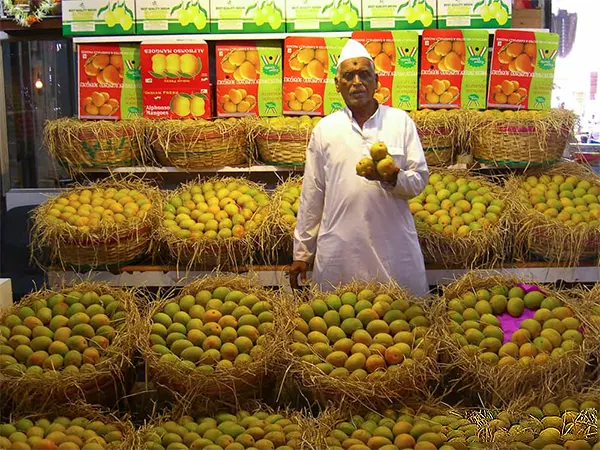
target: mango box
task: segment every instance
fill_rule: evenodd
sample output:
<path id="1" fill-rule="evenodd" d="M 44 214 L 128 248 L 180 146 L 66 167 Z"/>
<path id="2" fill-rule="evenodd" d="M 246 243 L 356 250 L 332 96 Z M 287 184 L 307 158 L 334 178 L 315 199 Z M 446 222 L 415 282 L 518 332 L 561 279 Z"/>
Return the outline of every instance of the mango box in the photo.
<path id="1" fill-rule="evenodd" d="M 196 0 L 192 1 L 182 0 L 136 0 L 136 30 L 138 34 L 177 34 L 200 33 L 208 33 L 210 26 L 209 20 L 210 14 L 210 0 Z"/>
<path id="2" fill-rule="evenodd" d="M 217 113 L 218 117 L 236 117 L 248 115 L 256 115 L 265 117 L 280 116 L 282 112 L 282 50 L 280 42 L 262 41 L 257 42 L 251 41 L 223 41 L 216 45 L 216 81 Z"/>
<path id="3" fill-rule="evenodd" d="M 448 108 L 481 109 L 486 109 L 489 42 L 489 33 L 484 30 L 425 30 L 422 37 L 419 106 L 426 108 Z"/>
<path id="4" fill-rule="evenodd" d="M 63 35 L 110 35 L 135 34 L 135 0 L 118 0 L 114 1 L 110 0 L 64 0 L 62 3 L 62 25 Z"/>
<path id="5" fill-rule="evenodd" d="M 144 116 L 151 119 L 170 118 L 180 119 L 195 118 L 211 118 L 208 52 L 208 47 L 206 43 L 164 43 L 142 42 L 140 48 L 142 75 L 142 84 Z"/>
<path id="6" fill-rule="evenodd" d="M 498 30 L 495 37 L 489 88 L 488 107 L 514 109 L 546 110 L 551 108 L 551 102 L 556 61 L 558 55 L 559 35 L 553 33 L 504 30 Z"/>
<path id="7" fill-rule="evenodd" d="M 362 0 L 363 22 L 363 30 L 386 30 L 390 29 L 399 30 L 437 28 L 437 5 L 436 0 L 410 0 L 406 1 L 390 0 Z"/>
<path id="8" fill-rule="evenodd" d="M 285 0 L 211 0 L 210 27 L 211 33 L 247 33 L 285 32 Z"/>
<path id="9" fill-rule="evenodd" d="M 337 62 L 343 47 L 348 38 L 286 37 L 284 45 L 284 78 L 283 83 L 284 99 L 283 114 L 323 116 L 344 108 L 344 102 L 340 94 L 336 91 L 335 82 L 335 77 L 337 73 Z"/>
<path id="10" fill-rule="evenodd" d="M 381 104 L 408 110 L 418 109 L 418 73 L 419 35 L 417 31 L 361 31 L 352 33 L 352 38 L 362 43 L 373 58 L 378 76 L 378 88 L 374 95 L 375 99 Z"/>
<path id="11" fill-rule="evenodd" d="M 82 119 L 128 119 L 142 116 L 142 96 L 139 46 L 128 44 L 81 44 L 77 46 L 78 70 L 78 116 Z"/>
<path id="12" fill-rule="evenodd" d="M 512 0 L 437 0 L 437 5 L 438 17 L 437 15 L 438 28 L 510 28 L 512 25 Z"/>
<path id="13" fill-rule="evenodd" d="M 286 28 L 288 32 L 305 31 L 349 31 L 361 29 L 361 0 L 350 0 L 342 2 L 337 0 L 298 0 L 286 0 Z"/>

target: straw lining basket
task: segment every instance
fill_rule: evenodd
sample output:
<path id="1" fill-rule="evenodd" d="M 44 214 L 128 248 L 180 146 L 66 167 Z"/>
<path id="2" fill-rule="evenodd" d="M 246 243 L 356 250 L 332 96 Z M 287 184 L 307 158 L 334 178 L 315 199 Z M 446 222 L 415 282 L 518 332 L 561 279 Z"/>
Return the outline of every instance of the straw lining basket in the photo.
<path id="1" fill-rule="evenodd" d="M 279 123 L 279 126 L 273 126 L 274 120 L 266 121 L 263 119 L 255 119 L 252 124 L 252 132 L 257 152 L 261 160 L 267 164 L 276 165 L 290 165 L 303 166 L 306 158 L 306 150 L 311 136 L 312 126 L 307 125 L 300 127 L 286 124 L 285 119 Z"/>
<path id="2" fill-rule="evenodd" d="M 576 118 L 574 114 L 565 110 L 554 110 L 540 113 L 532 112 L 518 112 L 508 111 L 504 113 L 489 111 L 484 113 L 472 112 L 472 149 L 474 157 L 479 161 L 485 163 L 513 167 L 525 167 L 533 165 L 547 165 L 559 162 L 562 158 L 566 146 L 573 131 Z"/>
<path id="3" fill-rule="evenodd" d="M 165 166 L 173 166 L 191 170 L 198 170 L 217 167 L 243 165 L 248 163 L 246 120 L 231 118 L 229 119 L 217 119 L 213 121 L 201 120 L 163 120 L 150 122 L 147 129 L 147 135 L 148 141 L 158 161 Z"/>
<path id="4" fill-rule="evenodd" d="M 44 140 L 50 154 L 68 169 L 75 170 L 86 168 L 106 168 L 132 166 L 147 159 L 146 150 L 143 145 L 144 125 L 146 121 L 142 120 L 106 121 L 82 121 L 71 118 L 63 118 L 46 121 L 44 128 Z"/>
<path id="5" fill-rule="evenodd" d="M 458 113 L 455 111 L 448 111 L 444 110 L 436 111 L 425 110 L 421 111 L 414 111 L 409 114 L 416 124 L 418 133 L 425 155 L 428 166 L 446 166 L 452 163 L 454 155 L 454 150 L 457 143 L 458 123 L 457 125 Z"/>
<path id="6" fill-rule="evenodd" d="M 36 250 L 45 249 L 49 250 L 50 263 L 57 263 L 63 266 L 70 266 L 78 270 L 86 271 L 95 268 L 117 268 L 135 261 L 146 254 L 150 249 L 153 230 L 158 220 L 160 199 L 159 190 L 141 181 L 136 181 L 132 178 L 121 181 L 107 180 L 90 187 L 80 186 L 45 202 L 37 208 L 34 213 L 32 232 L 32 256 L 35 256 Z M 147 196 L 152 205 L 144 218 L 131 219 L 121 224 L 115 222 L 84 231 L 65 222 L 50 221 L 48 217 L 56 199 L 66 197 L 73 193 L 78 193 L 87 189 L 92 191 L 97 188 L 108 189 L 108 188 L 137 190 Z"/>

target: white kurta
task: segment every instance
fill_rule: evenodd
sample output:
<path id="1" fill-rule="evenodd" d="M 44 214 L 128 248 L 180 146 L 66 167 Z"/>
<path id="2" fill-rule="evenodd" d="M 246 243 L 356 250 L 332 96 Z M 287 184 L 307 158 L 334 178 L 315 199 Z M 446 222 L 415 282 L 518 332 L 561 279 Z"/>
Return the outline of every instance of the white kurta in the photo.
<path id="1" fill-rule="evenodd" d="M 415 295 L 424 295 L 428 290 L 424 263 L 413 219 L 407 201 L 421 192 L 427 184 L 429 173 L 415 124 L 404 111 L 381 105 L 375 114 L 366 122 L 361 130 L 348 108 L 327 116 L 315 127 L 307 150 L 305 171 L 294 241 L 294 259 L 314 263 L 312 281 L 324 290 L 356 280 L 377 280 L 383 282 L 393 280 L 406 287 Z M 356 174 L 355 166 L 360 159 L 369 155 L 369 149 L 374 142 L 384 142 L 396 164 L 401 169 L 395 186 L 386 186 L 378 181 L 370 181 Z"/>

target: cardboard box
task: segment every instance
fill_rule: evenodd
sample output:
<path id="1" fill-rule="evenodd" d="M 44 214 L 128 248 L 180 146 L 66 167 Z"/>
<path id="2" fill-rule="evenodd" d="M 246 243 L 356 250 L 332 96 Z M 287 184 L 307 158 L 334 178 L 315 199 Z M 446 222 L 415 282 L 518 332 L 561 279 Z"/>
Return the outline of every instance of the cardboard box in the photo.
<path id="1" fill-rule="evenodd" d="M 340 31 L 361 30 L 361 0 L 350 0 L 342 4 L 336 0 L 286 0 L 286 28 L 288 32 L 303 31 Z"/>
<path id="2" fill-rule="evenodd" d="M 486 30 L 425 30 L 423 34 L 421 52 L 421 67 L 419 105 L 424 108 L 445 108 L 486 109 L 486 100 L 488 69 L 489 35 Z"/>
<path id="3" fill-rule="evenodd" d="M 211 0 L 210 24 L 211 33 L 250 33 L 285 32 L 285 0 Z"/>
<path id="4" fill-rule="evenodd" d="M 544 28 L 544 9 L 518 9 L 516 8 L 513 10 L 512 25 L 513 28 Z"/>
<path id="5" fill-rule="evenodd" d="M 284 44 L 284 79 L 283 83 L 284 99 L 283 110 L 285 114 L 323 116 L 344 108 L 344 100 L 336 90 L 335 83 L 335 77 L 337 73 L 337 62 L 343 47 L 348 40 L 344 38 L 292 37 L 287 37 Z"/>
<path id="6" fill-rule="evenodd" d="M 136 0 L 136 30 L 138 34 L 177 34 L 200 33 L 208 33 L 210 29 L 210 0 L 197 0 L 192 3 L 182 0 Z"/>
<path id="7" fill-rule="evenodd" d="M 78 117 L 84 119 L 128 119 L 141 116 L 142 112 L 140 57 L 139 46 L 130 44 L 81 44 L 77 45 L 78 59 Z"/>
<path id="8" fill-rule="evenodd" d="M 362 0 L 363 22 L 363 30 L 387 30 L 391 29 L 398 30 L 436 28 L 437 24 L 437 0 L 412 0 L 408 1 L 386 0 Z"/>
<path id="9" fill-rule="evenodd" d="M 135 0 L 62 0 L 62 29 L 64 35 L 110 35 L 135 34 Z"/>
<path id="10" fill-rule="evenodd" d="M 512 19 L 512 0 L 437 0 L 438 28 L 485 28 L 489 29 L 504 28 L 510 28 Z"/>
<path id="11" fill-rule="evenodd" d="M 556 60 L 558 55 L 559 35 L 553 33 L 506 30 L 497 30 L 495 37 L 489 88 L 488 103 L 489 107 L 498 108 L 541 110 L 550 109 L 552 96 Z"/>
<path id="12" fill-rule="evenodd" d="M 361 31 L 352 33 L 352 38 L 357 40 L 365 46 L 374 60 L 379 80 L 378 87 L 375 96 L 379 103 L 407 110 L 417 109 L 418 103 L 418 88 L 419 34 L 415 31 Z"/>
<path id="13" fill-rule="evenodd" d="M 143 108 L 145 118 L 157 119 L 172 118 L 176 119 L 199 118 L 211 118 L 211 103 L 208 55 L 208 47 L 206 43 L 164 43 L 142 42 L 140 47 L 142 74 Z"/>
<path id="14" fill-rule="evenodd" d="M 282 50 L 280 42 L 260 41 L 223 41 L 216 45 L 216 63 L 217 85 L 216 89 L 217 103 L 216 109 L 218 117 L 236 117 L 248 115 L 255 115 L 269 117 L 282 115 Z"/>

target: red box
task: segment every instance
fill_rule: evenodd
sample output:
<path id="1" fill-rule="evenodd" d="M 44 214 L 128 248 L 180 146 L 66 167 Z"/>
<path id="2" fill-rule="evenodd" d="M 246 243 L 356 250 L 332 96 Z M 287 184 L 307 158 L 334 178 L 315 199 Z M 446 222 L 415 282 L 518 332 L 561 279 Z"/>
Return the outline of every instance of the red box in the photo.
<path id="1" fill-rule="evenodd" d="M 211 102 L 208 57 L 208 47 L 206 43 L 142 43 L 140 48 L 142 75 L 142 85 L 144 117 L 153 119 L 170 118 L 181 119 L 196 118 L 211 118 Z"/>

